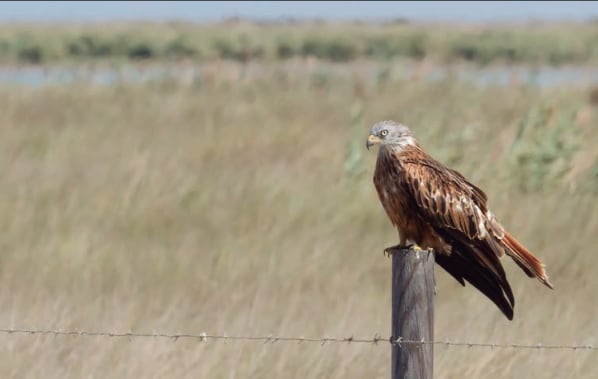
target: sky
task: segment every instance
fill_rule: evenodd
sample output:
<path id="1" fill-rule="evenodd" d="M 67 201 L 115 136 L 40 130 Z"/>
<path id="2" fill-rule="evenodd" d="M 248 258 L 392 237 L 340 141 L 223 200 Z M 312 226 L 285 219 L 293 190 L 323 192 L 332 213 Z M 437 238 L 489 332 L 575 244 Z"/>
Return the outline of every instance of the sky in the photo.
<path id="1" fill-rule="evenodd" d="M 78 2 L 58 1 L 2 1 L 0 8 L 0 22 L 48 21 L 53 22 L 67 21 L 88 22 L 112 20 L 132 20 L 165 21 L 175 20 L 201 22 L 216 21 L 232 17 L 237 17 L 261 20 L 279 20 L 284 18 L 338 20 L 374 20 L 381 21 L 402 18 L 414 21 L 438 21 L 485 22 L 543 20 L 569 20 L 576 21 L 592 19 L 598 19 L 598 2 L 570 1 L 555 2 L 549 1 L 532 1 L 488 2 L 448 1 L 432 2 L 416 1 L 394 2 L 377 1 L 345 2 L 323 1 L 319 2 L 299 1 L 208 1 L 196 2 L 174 1 L 121 1 L 117 2 L 83 1 Z"/>

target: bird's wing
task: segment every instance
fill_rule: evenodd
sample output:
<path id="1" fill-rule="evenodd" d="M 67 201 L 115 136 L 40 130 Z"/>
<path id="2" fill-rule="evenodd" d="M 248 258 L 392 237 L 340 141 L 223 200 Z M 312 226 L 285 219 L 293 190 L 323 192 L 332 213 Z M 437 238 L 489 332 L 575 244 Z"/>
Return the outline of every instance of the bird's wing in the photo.
<path id="1" fill-rule="evenodd" d="M 407 185 L 417 204 L 424 212 L 430 222 L 439 226 L 451 228 L 460 232 L 470 239 L 481 240 L 486 240 L 490 233 L 495 237 L 502 238 L 505 231 L 488 210 L 486 193 L 471 183 L 457 171 L 447 168 L 430 157 L 424 158 L 419 157 L 415 159 L 402 159 L 404 168 Z M 497 249 L 496 254 L 502 256 L 503 249 Z"/>
<path id="2" fill-rule="evenodd" d="M 504 253 L 504 248 L 497 242 L 504 234 L 503 228 L 488 211 L 486 203 L 487 199 L 483 191 L 465 179 L 461 174 L 442 165 L 431 158 L 424 156 L 411 159 L 402 158 L 405 174 L 405 180 L 409 191 L 421 212 L 422 218 L 447 242 L 452 246 L 453 250 L 446 255 L 437 254 L 437 262 L 458 281 L 464 285 L 466 280 L 492 300 L 505 314 L 511 320 L 513 316 L 514 297 L 499 259 Z"/>

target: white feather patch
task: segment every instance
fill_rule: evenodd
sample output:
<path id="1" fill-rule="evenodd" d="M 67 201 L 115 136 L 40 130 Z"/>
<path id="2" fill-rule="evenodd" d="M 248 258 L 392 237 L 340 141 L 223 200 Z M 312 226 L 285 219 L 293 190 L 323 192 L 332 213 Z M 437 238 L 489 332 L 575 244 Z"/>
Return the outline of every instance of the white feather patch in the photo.
<path id="1" fill-rule="evenodd" d="M 478 217 L 479 221 L 478 228 L 479 226 L 480 238 L 485 238 L 487 234 L 487 230 L 486 230 L 483 216 L 481 211 L 477 206 L 476 209 L 476 213 Z"/>

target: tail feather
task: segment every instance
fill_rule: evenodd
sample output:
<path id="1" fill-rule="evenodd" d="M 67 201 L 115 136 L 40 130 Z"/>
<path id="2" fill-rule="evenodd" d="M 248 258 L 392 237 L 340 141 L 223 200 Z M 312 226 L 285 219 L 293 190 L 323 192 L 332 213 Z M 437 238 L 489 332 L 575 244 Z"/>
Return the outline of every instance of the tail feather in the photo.
<path id="1" fill-rule="evenodd" d="M 509 320 L 513 320 L 514 310 L 514 297 L 510 286 L 507 280 L 496 274 L 494 270 L 475 259 L 475 253 L 471 252 L 466 245 L 461 245 L 454 249 L 451 255 L 440 254 L 436 254 L 436 262 L 460 283 L 465 287 L 465 281 L 469 282 L 495 304 L 504 314 Z M 468 252 L 463 254 L 461 251 Z"/>
<path id="2" fill-rule="evenodd" d="M 461 234 L 454 230 L 447 229 L 439 231 L 443 238 L 451 242 L 453 248 L 451 254 L 435 254 L 436 262 L 460 283 L 465 286 L 465 280 L 472 285 L 498 306 L 509 320 L 513 319 L 515 301 L 512 290 L 507 280 L 505 272 L 496 253 L 486 248 L 481 241 L 474 245 L 468 240 L 464 240 Z"/>
<path id="3" fill-rule="evenodd" d="M 502 240 L 506 248 L 506 252 L 523 270 L 530 277 L 536 277 L 549 288 L 553 289 L 553 285 L 549 282 L 548 277 L 545 271 L 543 263 L 506 231 L 503 240 Z"/>

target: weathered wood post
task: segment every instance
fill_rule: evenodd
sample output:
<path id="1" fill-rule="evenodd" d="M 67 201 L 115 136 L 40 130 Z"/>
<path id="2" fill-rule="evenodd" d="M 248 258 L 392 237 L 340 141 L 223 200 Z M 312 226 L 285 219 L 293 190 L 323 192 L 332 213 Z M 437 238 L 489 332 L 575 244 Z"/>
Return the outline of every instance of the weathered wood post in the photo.
<path id="1" fill-rule="evenodd" d="M 434 255 L 426 250 L 402 249 L 393 248 L 388 250 L 392 255 L 392 335 L 391 339 L 392 356 L 391 379 L 433 379 L 433 343 L 401 343 L 399 340 L 433 342 L 435 284 L 434 275 Z"/>

